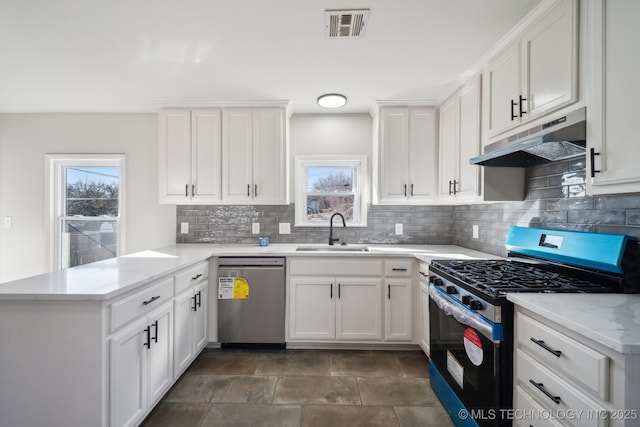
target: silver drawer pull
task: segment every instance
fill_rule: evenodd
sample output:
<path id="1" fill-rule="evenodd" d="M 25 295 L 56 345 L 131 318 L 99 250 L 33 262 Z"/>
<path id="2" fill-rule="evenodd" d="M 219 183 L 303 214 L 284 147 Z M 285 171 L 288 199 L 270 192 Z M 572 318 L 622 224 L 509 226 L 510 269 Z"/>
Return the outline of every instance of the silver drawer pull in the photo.
<path id="1" fill-rule="evenodd" d="M 544 349 L 551 353 L 557 357 L 560 357 L 562 352 L 559 350 L 555 350 L 547 346 L 543 340 L 537 340 L 531 336 L 530 340 Z"/>
<path id="2" fill-rule="evenodd" d="M 428 277 L 428 274 L 421 271 L 420 270 L 419 274 L 424 277 Z"/>
<path id="3" fill-rule="evenodd" d="M 155 296 L 145 301 L 144 300 L 142 304 L 145 306 L 149 304 L 150 304 L 156 300 L 160 298 L 160 296 Z"/>
<path id="4" fill-rule="evenodd" d="M 546 395 L 546 396 L 557 404 L 559 404 L 561 400 L 560 396 L 555 396 L 545 389 L 543 383 L 536 383 L 533 379 L 529 379 L 529 382 L 532 384 L 539 390 Z"/>
<path id="5" fill-rule="evenodd" d="M 407 270 L 407 268 L 392 268 L 392 271 L 401 271 L 406 272 Z"/>
<path id="6" fill-rule="evenodd" d="M 190 279 L 192 280 L 196 280 L 202 276 L 203 274 L 201 273 L 199 274 L 198 274 L 195 276 Z"/>

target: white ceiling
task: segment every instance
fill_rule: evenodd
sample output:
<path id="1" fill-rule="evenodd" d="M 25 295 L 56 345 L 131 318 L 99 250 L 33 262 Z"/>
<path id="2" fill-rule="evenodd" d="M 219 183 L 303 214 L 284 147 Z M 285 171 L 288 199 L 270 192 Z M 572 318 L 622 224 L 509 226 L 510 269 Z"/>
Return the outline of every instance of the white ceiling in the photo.
<path id="1" fill-rule="evenodd" d="M 100 0 L 0 0 L 0 112 L 124 112 L 157 111 L 161 101 L 291 100 L 294 113 L 313 113 L 326 112 L 315 104 L 316 97 L 325 92 L 341 92 L 349 98 L 348 104 L 340 112 L 367 112 L 375 100 L 440 100 L 450 92 L 457 79 L 475 63 L 540 0 Z M 324 9 L 370 8 L 370 18 L 364 39 L 329 40 L 324 38 Z"/>

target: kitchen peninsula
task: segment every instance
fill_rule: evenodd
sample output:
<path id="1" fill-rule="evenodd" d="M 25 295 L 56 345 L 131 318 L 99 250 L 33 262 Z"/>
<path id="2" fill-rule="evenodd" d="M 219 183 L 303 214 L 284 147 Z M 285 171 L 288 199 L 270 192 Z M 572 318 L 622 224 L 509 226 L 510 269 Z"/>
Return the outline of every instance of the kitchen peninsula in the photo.
<path id="1" fill-rule="evenodd" d="M 218 256 L 282 256 L 291 259 L 345 258 L 345 252 L 322 251 L 297 251 L 297 244 L 275 244 L 264 247 L 253 245 L 196 245 L 176 245 L 156 250 L 150 250 L 51 273 L 0 284 L 0 402 L 0 427 L 19 425 L 67 426 L 72 425 L 115 426 L 135 425 L 146 416 L 204 346 L 217 341 L 215 275 Z M 348 252 L 348 257 L 376 260 L 408 259 L 415 263 L 436 258 L 484 258 L 490 255 L 451 245 L 369 245 L 367 251 Z M 194 339 L 184 339 L 175 327 L 178 323 L 178 301 L 184 294 L 191 298 L 204 291 L 209 297 L 202 299 L 205 339 L 196 343 Z M 418 269 L 414 267 L 412 297 L 414 324 L 418 323 Z M 183 330 L 192 337 L 201 330 L 193 318 Z M 418 342 L 415 335 L 405 345 Z"/>

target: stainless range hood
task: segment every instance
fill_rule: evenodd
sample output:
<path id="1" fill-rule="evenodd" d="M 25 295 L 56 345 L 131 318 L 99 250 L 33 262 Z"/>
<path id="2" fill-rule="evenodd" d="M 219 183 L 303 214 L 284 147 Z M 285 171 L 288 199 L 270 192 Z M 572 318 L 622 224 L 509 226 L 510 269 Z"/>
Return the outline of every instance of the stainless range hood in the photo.
<path id="1" fill-rule="evenodd" d="M 496 142 L 487 146 L 484 154 L 470 159 L 470 163 L 483 166 L 514 167 L 524 167 L 548 163 L 553 161 L 569 159 L 585 154 L 586 138 L 586 108 L 582 108 L 554 120 L 519 133 L 513 136 Z"/>

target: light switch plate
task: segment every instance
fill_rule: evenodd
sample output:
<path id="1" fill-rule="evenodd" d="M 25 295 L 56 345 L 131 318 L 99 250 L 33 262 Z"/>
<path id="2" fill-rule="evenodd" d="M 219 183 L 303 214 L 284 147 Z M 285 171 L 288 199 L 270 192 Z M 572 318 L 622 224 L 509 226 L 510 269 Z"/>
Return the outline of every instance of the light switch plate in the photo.
<path id="1" fill-rule="evenodd" d="M 279 223 L 279 234 L 291 234 L 290 223 Z"/>
<path id="2" fill-rule="evenodd" d="M 260 223 L 252 223 L 252 234 L 259 234 L 260 232 Z"/>
<path id="3" fill-rule="evenodd" d="M 395 234 L 398 235 L 402 235 L 403 233 L 403 224 L 401 223 L 397 223 L 399 224 L 395 224 Z"/>
<path id="4" fill-rule="evenodd" d="M 478 239 L 479 237 L 479 226 L 477 225 L 473 225 L 472 228 L 473 238 Z"/>
<path id="5" fill-rule="evenodd" d="M 181 225 L 181 234 L 188 234 L 189 230 L 189 223 L 187 222 L 182 222 Z"/>
<path id="6" fill-rule="evenodd" d="M 8 216 L 5 216 L 3 219 L 3 224 L 4 228 L 9 229 L 13 228 L 12 227 L 12 217 Z"/>

